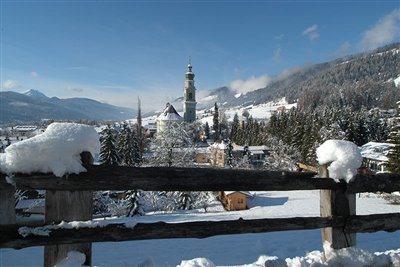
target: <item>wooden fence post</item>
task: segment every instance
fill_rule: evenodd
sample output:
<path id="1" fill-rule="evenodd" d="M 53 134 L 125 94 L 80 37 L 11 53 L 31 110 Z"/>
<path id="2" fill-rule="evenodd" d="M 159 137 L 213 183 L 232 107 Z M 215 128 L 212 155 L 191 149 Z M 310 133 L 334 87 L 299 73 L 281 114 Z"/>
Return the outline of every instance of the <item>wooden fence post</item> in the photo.
<path id="1" fill-rule="evenodd" d="M 355 194 L 347 194 L 345 191 L 345 187 L 340 187 L 336 190 L 320 190 L 320 217 L 330 217 L 334 218 L 339 216 L 345 218 L 351 215 L 355 215 L 356 211 L 355 200 Z M 329 227 L 321 229 L 322 233 L 322 238 L 323 246 L 327 241 L 333 249 L 339 249 L 352 246 L 356 246 L 356 233 L 351 233 L 345 232 L 342 227 Z M 319 171 L 319 176 L 322 178 L 329 178 L 328 165 L 321 165 Z M 326 252 L 328 251 L 324 251 L 324 256 L 327 257 Z"/>
<path id="2" fill-rule="evenodd" d="M 45 224 L 54 223 L 60 223 L 61 221 L 90 220 L 92 219 L 93 207 L 93 191 L 46 191 L 45 207 Z M 86 258 L 84 265 L 91 266 L 91 257 L 92 243 L 80 243 L 82 244 L 54 245 L 45 246 L 44 251 L 44 267 L 52 267 L 67 256 L 68 252 L 73 250 L 85 254 Z M 89 152 L 83 152 L 81 156 L 83 167 L 93 163 L 93 158 Z"/>
<path id="3" fill-rule="evenodd" d="M 14 224 L 16 223 L 15 206 L 15 196 L 14 198 L 15 191 L 15 187 L 9 184 L 4 180 L 0 180 L 0 225 Z"/>

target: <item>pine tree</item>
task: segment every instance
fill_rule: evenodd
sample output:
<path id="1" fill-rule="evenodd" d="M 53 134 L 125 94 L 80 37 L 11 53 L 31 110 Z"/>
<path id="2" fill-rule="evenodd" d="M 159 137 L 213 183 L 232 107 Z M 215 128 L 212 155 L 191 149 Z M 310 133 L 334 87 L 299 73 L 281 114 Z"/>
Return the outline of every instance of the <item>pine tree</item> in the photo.
<path id="1" fill-rule="evenodd" d="M 121 164 L 125 166 L 138 166 L 141 162 L 140 150 L 139 147 L 136 133 L 131 127 L 124 123 L 123 128 L 118 135 L 118 141 L 117 150 L 121 160 Z"/>
<path id="2" fill-rule="evenodd" d="M 238 139 L 237 141 L 238 135 L 238 131 L 240 126 L 239 124 L 239 120 L 238 115 L 239 114 L 235 113 L 232 124 L 229 139 L 233 142 L 238 143 Z"/>
<path id="3" fill-rule="evenodd" d="M 213 118 L 213 126 L 214 134 L 213 139 L 216 143 L 221 141 L 220 131 L 219 118 L 219 112 L 218 107 L 216 102 L 215 102 Z"/>
<path id="4" fill-rule="evenodd" d="M 142 125 L 141 105 L 141 102 L 139 96 L 138 98 L 138 110 L 136 128 L 136 135 L 137 143 L 139 150 L 139 157 L 137 157 L 141 160 L 143 156 L 145 144 L 145 138 Z"/>
<path id="5" fill-rule="evenodd" d="M 234 167 L 233 159 L 233 155 L 232 153 L 233 149 L 232 142 L 229 140 L 227 147 L 227 165 L 232 168 L 233 167 Z"/>
<path id="6" fill-rule="evenodd" d="M 120 162 L 120 158 L 118 154 L 118 152 L 116 148 L 116 141 L 115 136 L 116 134 L 114 129 L 112 129 L 110 125 L 106 125 L 108 126 L 100 133 L 100 142 L 101 144 L 99 158 L 100 164 L 105 165 L 118 165 Z"/>
<path id="7" fill-rule="evenodd" d="M 207 121 L 204 128 L 204 132 L 206 139 L 209 139 L 210 137 L 210 128 L 208 123 Z"/>

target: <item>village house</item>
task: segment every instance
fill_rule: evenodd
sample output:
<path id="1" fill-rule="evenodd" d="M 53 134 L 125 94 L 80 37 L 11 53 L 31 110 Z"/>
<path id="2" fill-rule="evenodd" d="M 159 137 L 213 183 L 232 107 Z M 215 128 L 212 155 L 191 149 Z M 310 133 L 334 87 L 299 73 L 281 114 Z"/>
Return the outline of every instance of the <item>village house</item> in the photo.
<path id="1" fill-rule="evenodd" d="M 219 194 L 219 198 L 227 210 L 231 211 L 240 210 L 244 210 L 248 208 L 247 205 L 247 199 L 248 197 L 252 198 L 254 196 L 247 191 L 221 191 Z"/>
<path id="2" fill-rule="evenodd" d="M 264 164 L 267 156 L 269 156 L 269 152 L 267 146 L 240 146 L 233 144 L 232 153 L 232 157 L 237 161 L 241 161 L 245 156 L 249 157 L 248 159 L 250 163 L 255 167 L 260 166 Z M 223 167 L 226 166 L 228 159 L 227 153 L 228 145 L 225 141 L 220 143 L 215 143 L 211 145 L 209 149 L 210 157 L 210 161 L 211 165 Z"/>
<path id="3" fill-rule="evenodd" d="M 387 156 L 389 152 L 389 150 L 395 146 L 394 144 L 387 143 L 369 142 L 361 147 L 361 154 L 363 158 L 363 166 L 374 173 L 388 172 L 387 167 L 388 160 L 389 160 Z"/>
<path id="4" fill-rule="evenodd" d="M 209 156 L 210 162 L 212 166 L 217 166 L 222 167 L 226 166 L 227 162 L 227 144 L 223 142 L 219 143 L 216 143 L 212 144 L 209 148 Z"/>

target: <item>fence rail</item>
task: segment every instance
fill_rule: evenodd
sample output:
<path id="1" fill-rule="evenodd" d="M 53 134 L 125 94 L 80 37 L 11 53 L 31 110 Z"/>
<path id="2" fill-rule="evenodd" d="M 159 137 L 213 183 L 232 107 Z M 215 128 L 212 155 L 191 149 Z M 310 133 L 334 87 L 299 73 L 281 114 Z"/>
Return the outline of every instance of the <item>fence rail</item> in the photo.
<path id="1" fill-rule="evenodd" d="M 5 182 L 6 175 L 0 173 L 0 247 L 17 248 L 45 245 L 45 266 L 52 266 L 65 256 L 68 251 L 73 249 L 84 252 L 87 258 L 86 265 L 91 264 L 91 243 L 96 242 L 172 238 L 202 238 L 219 235 L 322 228 L 322 239 L 331 243 L 333 248 L 341 248 L 356 245 L 355 232 L 393 231 L 400 230 L 400 213 L 364 215 L 355 215 L 355 193 L 366 192 L 391 192 L 400 191 L 400 174 L 380 174 L 375 176 L 358 174 L 353 181 L 347 184 L 342 181 L 338 182 L 328 178 L 326 165 L 321 169 L 319 177 L 315 177 L 317 173 L 255 170 L 241 170 L 206 168 L 134 168 L 117 166 L 113 167 L 105 166 L 87 165 L 87 172 L 76 175 L 69 175 L 61 178 L 48 174 L 16 174 L 6 179 L 14 185 Z M 82 227 L 75 229 L 60 228 L 55 225 L 61 221 L 91 220 L 92 191 L 111 190 L 128 190 L 137 189 L 148 191 L 238 191 L 244 190 L 261 191 L 320 190 L 320 217 L 304 217 L 269 219 L 222 221 L 203 221 L 180 223 L 139 223 L 132 227 L 117 223 L 96 227 Z M 46 203 L 45 224 L 31 229 L 37 231 L 52 227 L 48 235 L 29 235 L 24 237 L 18 232 L 23 225 L 15 225 L 14 205 L 10 199 L 16 189 L 46 190 Z"/>
<path id="2" fill-rule="evenodd" d="M 78 175 L 72 174 L 65 177 L 57 177 L 51 174 L 15 174 L 11 179 L 17 189 L 34 190 L 77 191 L 95 190 L 93 191 L 139 189 L 147 191 L 229 191 L 238 190 L 261 191 L 320 190 L 334 190 L 344 187 L 347 193 L 375 192 L 390 192 L 400 191 L 399 175 L 389 173 L 374 175 L 366 175 L 358 174 L 353 181 L 348 184 L 342 181 L 336 182 L 332 179 L 321 178 L 315 177 L 317 173 L 305 172 L 271 171 L 261 170 L 242 170 L 207 168 L 175 168 L 159 167 L 137 168 L 117 166 L 108 166 L 95 165 L 87 167 L 88 171 Z M 4 181 L 5 174 L 0 174 L 0 179 Z"/>
<path id="3" fill-rule="evenodd" d="M 328 227 L 342 228 L 347 232 L 355 233 L 356 232 L 367 232 L 386 231 L 390 232 L 399 230 L 400 213 L 392 213 L 388 214 L 360 215 L 358 216 L 354 215 L 347 218 L 341 217 L 303 217 L 264 219 L 257 219 L 247 220 L 243 219 L 227 221 L 202 221 L 179 223 L 168 223 L 164 222 L 146 223 L 139 223 L 132 227 L 128 226 L 124 223 L 117 223 L 96 227 L 82 227 L 74 229 L 61 228 L 50 230 L 48 235 L 29 235 L 23 238 L 18 232 L 20 226 L 14 225 L 8 225 L 0 227 L 0 247 L 5 248 L 21 248 L 37 246 L 60 244 L 71 244 L 93 242 L 105 242 L 154 239 L 187 238 L 205 238 L 220 235 L 255 233 L 296 230 L 316 229 Z M 36 232 L 44 232 L 49 225 L 44 225 L 30 228 Z"/>

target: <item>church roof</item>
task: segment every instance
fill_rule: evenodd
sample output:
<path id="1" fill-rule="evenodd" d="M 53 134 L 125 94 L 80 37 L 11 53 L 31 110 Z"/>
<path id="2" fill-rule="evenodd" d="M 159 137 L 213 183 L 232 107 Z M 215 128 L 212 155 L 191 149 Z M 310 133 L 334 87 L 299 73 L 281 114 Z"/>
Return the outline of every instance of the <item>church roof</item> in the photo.
<path id="1" fill-rule="evenodd" d="M 179 115 L 175 109 L 171 104 L 167 103 L 167 105 L 163 112 L 159 115 L 157 119 L 161 121 L 161 120 L 176 121 L 183 121 L 183 118 Z"/>

